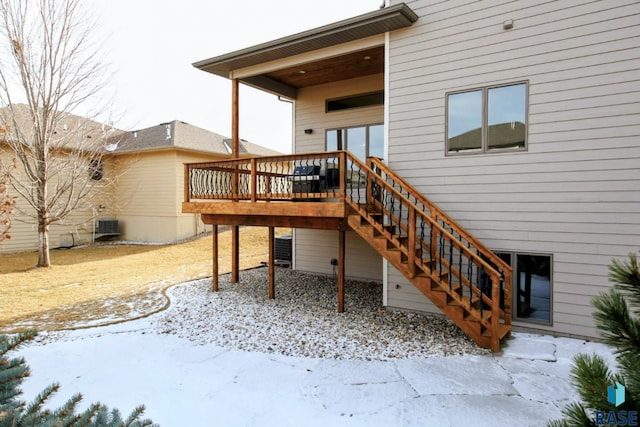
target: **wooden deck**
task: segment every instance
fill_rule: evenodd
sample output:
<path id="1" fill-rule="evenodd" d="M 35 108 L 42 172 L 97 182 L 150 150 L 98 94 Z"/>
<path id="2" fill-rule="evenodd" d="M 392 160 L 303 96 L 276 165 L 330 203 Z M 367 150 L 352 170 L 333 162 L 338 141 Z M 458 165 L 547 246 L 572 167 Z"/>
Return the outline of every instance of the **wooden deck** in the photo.
<path id="1" fill-rule="evenodd" d="M 290 201 L 257 202 L 243 201 L 236 202 L 210 201 L 184 202 L 181 209 L 185 213 L 200 213 L 205 224 L 265 226 L 299 228 L 338 230 L 346 225 L 346 218 L 347 206 L 344 202 L 328 201 L 309 202 L 288 200 Z"/>
<path id="2" fill-rule="evenodd" d="M 182 206 L 182 212 L 200 214 L 204 223 L 213 225 L 213 290 L 218 290 L 217 226 L 232 225 L 232 262 L 231 283 L 238 283 L 239 249 L 239 225 L 269 226 L 269 298 L 275 298 L 274 227 L 283 227 L 338 230 L 338 312 L 344 311 L 345 255 L 346 231 L 353 230 L 400 272 L 465 332 L 481 346 L 498 351 L 502 339 L 509 336 L 511 329 L 511 267 L 423 195 L 413 188 L 378 159 L 370 158 L 366 164 L 344 151 L 250 158 L 185 165 L 185 200 Z"/>

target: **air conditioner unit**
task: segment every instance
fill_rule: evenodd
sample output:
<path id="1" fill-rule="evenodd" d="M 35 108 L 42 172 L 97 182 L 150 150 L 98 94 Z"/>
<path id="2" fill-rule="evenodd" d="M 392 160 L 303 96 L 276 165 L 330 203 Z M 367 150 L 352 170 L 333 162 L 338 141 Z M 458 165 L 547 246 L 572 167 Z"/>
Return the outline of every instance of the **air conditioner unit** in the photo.
<path id="1" fill-rule="evenodd" d="M 292 235 L 284 235 L 282 236 L 275 237 L 275 257 L 276 261 L 281 261 L 292 262 Z"/>
<path id="2" fill-rule="evenodd" d="M 118 234 L 118 220 L 112 219 L 100 219 L 97 223 L 97 233 L 102 234 Z"/>

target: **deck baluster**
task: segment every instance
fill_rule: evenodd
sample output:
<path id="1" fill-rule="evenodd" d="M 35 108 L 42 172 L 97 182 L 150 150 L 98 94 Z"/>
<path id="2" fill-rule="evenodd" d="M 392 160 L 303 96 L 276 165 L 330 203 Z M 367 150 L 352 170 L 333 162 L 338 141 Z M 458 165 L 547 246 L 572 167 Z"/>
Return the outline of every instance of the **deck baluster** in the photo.
<path id="1" fill-rule="evenodd" d="M 185 171 L 185 201 L 182 211 L 200 213 L 207 224 L 228 220 L 232 223 L 265 225 L 284 224 L 295 227 L 324 228 L 343 231 L 349 228 L 356 231 L 424 293 L 447 313 L 463 310 L 463 318 L 451 317 L 458 322 L 481 322 L 480 335 L 473 337 L 483 346 L 496 335 L 499 341 L 509 329 L 504 327 L 498 331 L 492 325 L 499 320 L 510 326 L 509 285 L 510 267 L 506 264 L 436 206 L 377 159 L 368 159 L 366 164 L 347 152 L 325 152 L 237 159 L 187 165 Z M 239 203 L 217 203 L 196 199 L 233 200 Z M 490 320 L 487 311 L 490 307 L 494 318 Z M 306 166 L 310 175 L 295 172 L 302 172 Z M 429 274 L 430 279 L 422 275 L 419 270 Z M 324 203 L 311 203 L 322 199 Z M 299 203 L 286 203 L 295 200 Z"/>

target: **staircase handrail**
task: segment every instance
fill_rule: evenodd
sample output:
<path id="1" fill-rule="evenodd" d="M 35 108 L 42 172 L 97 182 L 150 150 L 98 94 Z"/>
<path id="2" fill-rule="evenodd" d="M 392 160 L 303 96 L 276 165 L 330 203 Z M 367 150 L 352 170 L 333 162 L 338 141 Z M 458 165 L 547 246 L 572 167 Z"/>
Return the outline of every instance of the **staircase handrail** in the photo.
<path id="1" fill-rule="evenodd" d="M 389 176 L 398 183 L 410 194 L 426 206 L 434 210 L 436 214 L 436 218 L 442 218 L 446 223 L 455 225 L 456 229 L 461 236 L 479 250 L 496 265 L 504 271 L 512 272 L 512 267 L 499 257 L 490 249 L 477 239 L 472 234 L 456 221 L 448 215 L 436 204 L 429 199 L 398 175 L 380 159 L 376 157 L 369 157 L 367 160 L 381 169 Z M 374 168 L 370 168 L 376 175 L 381 176 L 376 172 Z"/>
<path id="2" fill-rule="evenodd" d="M 421 208 L 390 184 L 383 180 L 379 183 L 392 193 L 406 205 L 414 210 L 424 218 L 432 225 L 452 242 L 457 242 L 453 244 L 460 250 L 464 251 L 469 257 L 473 259 L 476 264 L 481 265 L 490 272 L 491 277 L 500 277 L 500 272 L 469 248 L 461 244 L 457 238 L 441 225 Z M 374 171 L 351 153 L 346 151 L 347 158 L 355 164 L 362 170 L 368 173 L 378 176 Z M 511 272 L 511 267 L 506 265 L 507 269 Z M 345 200 L 351 198 L 345 194 Z"/>

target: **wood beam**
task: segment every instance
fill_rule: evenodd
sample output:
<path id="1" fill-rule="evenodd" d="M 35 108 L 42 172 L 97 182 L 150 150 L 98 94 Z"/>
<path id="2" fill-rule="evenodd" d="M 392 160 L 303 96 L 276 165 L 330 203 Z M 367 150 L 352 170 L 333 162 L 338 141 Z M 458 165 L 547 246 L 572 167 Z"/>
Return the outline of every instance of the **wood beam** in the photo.
<path id="1" fill-rule="evenodd" d="M 328 230 L 337 230 L 346 226 L 346 220 L 341 218 L 307 217 L 275 217 L 244 215 L 218 215 L 202 214 L 202 221 L 206 224 L 231 225 L 264 226 L 291 228 L 319 229 Z"/>
<path id="2" fill-rule="evenodd" d="M 212 280 L 212 290 L 217 293 L 219 289 L 219 277 L 218 254 L 218 227 L 215 223 L 212 227 Z"/>
<path id="3" fill-rule="evenodd" d="M 269 269 L 268 273 L 269 277 L 269 288 L 268 295 L 270 299 L 275 299 L 275 236 L 274 227 L 270 226 L 269 229 Z"/>
<path id="4" fill-rule="evenodd" d="M 243 83 L 260 90 L 265 90 L 277 95 L 281 95 L 291 99 L 296 99 L 297 95 L 297 89 L 290 85 L 280 82 L 265 75 L 260 75 L 241 79 Z"/>
<path id="5" fill-rule="evenodd" d="M 231 283 L 235 284 L 239 282 L 239 248 L 240 244 L 239 237 L 239 225 L 235 225 L 231 227 L 232 246 L 231 269 Z"/>
<path id="6" fill-rule="evenodd" d="M 344 229 L 339 229 L 339 247 L 338 270 L 338 312 L 343 314 L 344 310 L 344 293 L 345 271 L 345 246 L 346 238 Z"/>
<path id="7" fill-rule="evenodd" d="M 182 213 L 194 213 L 220 215 L 251 215 L 255 216 L 260 215 L 268 216 L 311 217 L 326 217 L 345 218 L 347 213 L 347 208 L 344 203 L 336 202 L 294 202 L 290 201 L 284 202 L 280 201 L 266 202 L 244 202 L 240 201 L 236 202 L 226 201 L 210 201 L 206 202 L 186 202 L 182 204 Z"/>

